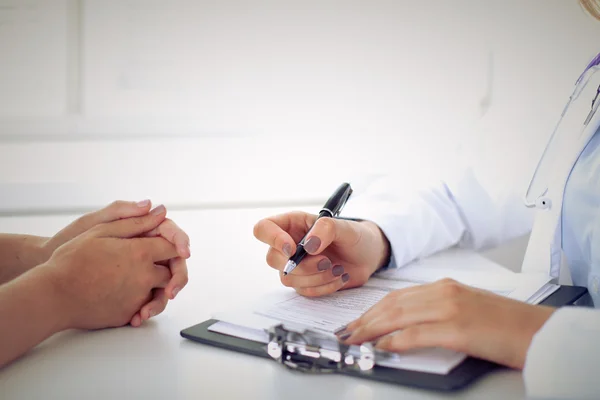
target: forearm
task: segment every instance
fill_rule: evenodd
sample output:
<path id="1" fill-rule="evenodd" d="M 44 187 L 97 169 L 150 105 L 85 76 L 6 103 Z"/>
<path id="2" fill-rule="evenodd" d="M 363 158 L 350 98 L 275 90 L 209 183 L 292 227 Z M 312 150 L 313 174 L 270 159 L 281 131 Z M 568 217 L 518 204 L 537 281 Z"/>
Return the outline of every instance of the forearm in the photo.
<path id="1" fill-rule="evenodd" d="M 49 271 L 47 267 L 42 266 L 23 274 L 19 277 L 0 287 L 0 368 L 19 357 L 44 340 L 67 327 L 67 319 L 59 302 L 59 298 Z"/>
<path id="2" fill-rule="evenodd" d="M 0 234 L 0 284 L 8 282 L 34 267 L 46 261 L 43 249 L 43 244 L 46 238 L 28 235 L 4 234 Z"/>

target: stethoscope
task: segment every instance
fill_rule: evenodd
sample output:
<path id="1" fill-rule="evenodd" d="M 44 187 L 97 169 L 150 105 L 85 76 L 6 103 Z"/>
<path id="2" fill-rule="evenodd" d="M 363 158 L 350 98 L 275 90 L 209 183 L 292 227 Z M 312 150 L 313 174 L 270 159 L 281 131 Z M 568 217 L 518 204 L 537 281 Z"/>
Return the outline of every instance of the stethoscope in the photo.
<path id="1" fill-rule="evenodd" d="M 551 205 L 551 199 L 547 196 L 548 190 L 547 186 L 540 192 L 536 194 L 535 199 L 531 199 L 532 188 L 541 167 L 542 166 L 556 135 L 560 127 L 564 117 L 572 102 L 576 99 L 588 83 L 580 84 L 587 72 L 594 67 L 600 65 L 600 54 L 598 54 L 590 63 L 578 79 L 576 83 L 574 92 L 570 97 L 549 139 L 529 181 L 523 200 L 525 206 L 529 208 L 548 209 Z M 599 85 L 594 98 L 591 104 L 591 109 L 584 122 L 583 127 L 587 126 L 592 119 L 600 105 L 600 85 Z"/>

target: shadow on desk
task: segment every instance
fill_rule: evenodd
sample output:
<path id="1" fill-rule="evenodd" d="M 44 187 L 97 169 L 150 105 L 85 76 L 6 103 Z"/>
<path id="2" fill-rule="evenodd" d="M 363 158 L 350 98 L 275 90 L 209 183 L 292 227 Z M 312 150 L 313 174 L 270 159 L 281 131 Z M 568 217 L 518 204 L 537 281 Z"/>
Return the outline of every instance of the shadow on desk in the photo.
<path id="1" fill-rule="evenodd" d="M 509 269 L 514 272 L 521 272 L 521 267 L 525 254 L 530 235 L 528 234 L 509 241 L 495 248 L 482 251 L 481 254 L 487 258 Z"/>

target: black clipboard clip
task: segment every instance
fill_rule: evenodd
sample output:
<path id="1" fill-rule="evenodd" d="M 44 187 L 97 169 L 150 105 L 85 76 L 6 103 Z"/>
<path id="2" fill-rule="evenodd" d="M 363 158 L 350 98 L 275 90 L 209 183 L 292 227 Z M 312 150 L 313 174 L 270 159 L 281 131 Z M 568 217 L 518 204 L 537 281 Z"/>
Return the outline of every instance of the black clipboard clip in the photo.
<path id="1" fill-rule="evenodd" d="M 373 347 L 369 342 L 359 346 L 348 346 L 331 337 L 309 330 L 296 330 L 282 324 L 278 324 L 268 329 L 269 339 L 266 349 L 269 356 L 281 364 L 291 369 L 307 373 L 329 373 L 349 370 L 368 371 L 372 370 L 375 364 L 375 352 Z"/>

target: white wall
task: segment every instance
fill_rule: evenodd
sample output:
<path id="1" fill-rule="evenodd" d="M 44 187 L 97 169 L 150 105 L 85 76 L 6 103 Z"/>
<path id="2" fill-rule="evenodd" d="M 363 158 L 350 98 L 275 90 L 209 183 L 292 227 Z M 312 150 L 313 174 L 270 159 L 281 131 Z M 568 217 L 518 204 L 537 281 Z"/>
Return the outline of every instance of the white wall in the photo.
<path id="1" fill-rule="evenodd" d="M 482 175 L 510 181 L 524 164 L 507 160 L 508 155 L 525 160 L 540 150 L 579 72 L 597 51 L 600 27 L 582 12 L 575 0 L 497 1 L 339 1 L 335 0 L 285 1 L 202 1 L 0 0 L 0 211 L 44 211 L 95 208 L 113 199 L 149 197 L 179 207 L 299 203 L 317 203 L 341 181 L 358 175 L 405 168 L 411 178 L 452 172 L 456 157 L 479 164 Z"/>

